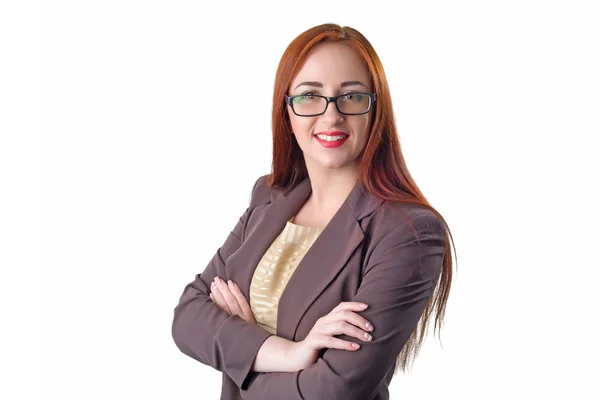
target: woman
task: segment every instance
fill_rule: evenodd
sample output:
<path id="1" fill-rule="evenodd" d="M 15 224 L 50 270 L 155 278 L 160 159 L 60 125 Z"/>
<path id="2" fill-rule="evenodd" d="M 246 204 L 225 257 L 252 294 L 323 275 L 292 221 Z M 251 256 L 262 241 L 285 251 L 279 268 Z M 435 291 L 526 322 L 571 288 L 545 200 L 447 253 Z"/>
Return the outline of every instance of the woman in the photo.
<path id="1" fill-rule="evenodd" d="M 286 49 L 277 71 L 273 101 L 273 172 L 256 180 L 248 208 L 204 271 L 186 286 L 174 313 L 172 335 L 179 349 L 190 357 L 223 372 L 221 399 L 389 399 L 388 386 L 396 370 L 406 368 L 409 358 L 417 355 L 433 309 L 439 330 L 451 284 L 452 267 L 446 222 L 428 203 L 409 174 L 400 149 L 393 116 L 389 90 L 380 60 L 367 39 L 354 29 L 326 23 L 310 29 L 298 36 Z"/>

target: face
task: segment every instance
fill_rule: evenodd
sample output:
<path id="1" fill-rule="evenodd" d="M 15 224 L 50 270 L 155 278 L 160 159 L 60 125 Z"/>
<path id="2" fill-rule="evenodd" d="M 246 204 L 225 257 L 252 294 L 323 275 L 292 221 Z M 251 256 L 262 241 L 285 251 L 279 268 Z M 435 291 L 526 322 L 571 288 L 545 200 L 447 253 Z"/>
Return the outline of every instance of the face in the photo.
<path id="1" fill-rule="evenodd" d="M 287 108 L 293 132 L 302 151 L 309 173 L 327 169 L 356 169 L 360 162 L 359 155 L 367 143 L 368 131 L 373 113 L 373 105 L 368 113 L 360 115 L 346 115 L 339 113 L 334 103 L 330 101 L 324 114 L 310 117 L 297 116 L 288 103 Z M 314 95 L 333 96 L 348 94 L 346 102 L 349 108 L 358 106 L 352 104 L 360 96 L 351 96 L 352 93 L 372 93 L 372 88 L 369 70 L 355 51 L 347 45 L 340 42 L 326 42 L 318 45 L 310 53 L 301 69 L 293 80 L 288 91 L 287 95 Z M 344 139 L 335 142 L 320 140 L 319 135 L 328 134 L 332 139 L 337 135 L 343 135 Z"/>

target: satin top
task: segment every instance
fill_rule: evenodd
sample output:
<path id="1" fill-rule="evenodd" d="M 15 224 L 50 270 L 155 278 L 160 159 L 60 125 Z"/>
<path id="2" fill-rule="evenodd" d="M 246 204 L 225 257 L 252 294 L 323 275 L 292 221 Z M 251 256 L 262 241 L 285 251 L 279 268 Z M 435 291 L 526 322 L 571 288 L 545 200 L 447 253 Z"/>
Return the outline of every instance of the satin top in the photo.
<path id="1" fill-rule="evenodd" d="M 293 218 L 286 223 L 284 228 L 265 253 L 257 266 L 253 274 L 250 287 L 250 299 L 249 303 L 257 323 L 259 325 L 272 334 L 276 334 L 277 320 L 277 311 L 279 299 L 292 274 L 308 250 L 324 229 L 293 224 Z"/>

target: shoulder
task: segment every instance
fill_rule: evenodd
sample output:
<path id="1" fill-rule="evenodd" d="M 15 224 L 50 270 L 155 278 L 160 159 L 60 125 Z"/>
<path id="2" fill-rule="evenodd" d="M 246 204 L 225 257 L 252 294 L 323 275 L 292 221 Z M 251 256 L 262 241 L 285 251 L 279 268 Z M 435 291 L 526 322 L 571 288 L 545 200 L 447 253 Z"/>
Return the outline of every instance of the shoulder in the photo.
<path id="1" fill-rule="evenodd" d="M 435 237 L 443 241 L 445 238 L 446 229 L 445 224 L 442 220 L 435 212 L 424 206 L 420 205 L 405 203 L 382 203 L 373 213 L 361 221 L 361 225 L 366 235 L 369 239 L 372 248 L 381 242 L 391 245 L 408 242 L 424 236 Z"/>
<path id="2" fill-rule="evenodd" d="M 258 177 L 255 182 L 251 193 L 250 204 L 250 208 L 253 208 L 259 205 L 269 203 L 271 200 L 271 196 L 273 191 L 274 190 L 267 185 L 267 181 L 270 175 L 271 174 L 266 174 Z"/>
<path id="3" fill-rule="evenodd" d="M 390 271 L 390 280 L 401 279 L 405 283 L 405 279 L 417 276 L 435 278 L 440 270 L 441 262 L 446 252 L 447 235 L 445 225 L 435 212 L 421 205 L 402 203 L 383 203 L 364 221 L 365 239 L 364 275 L 376 268 Z M 407 273 L 396 274 L 399 265 L 401 270 Z M 414 275 L 414 271 L 418 271 L 418 275 Z"/>

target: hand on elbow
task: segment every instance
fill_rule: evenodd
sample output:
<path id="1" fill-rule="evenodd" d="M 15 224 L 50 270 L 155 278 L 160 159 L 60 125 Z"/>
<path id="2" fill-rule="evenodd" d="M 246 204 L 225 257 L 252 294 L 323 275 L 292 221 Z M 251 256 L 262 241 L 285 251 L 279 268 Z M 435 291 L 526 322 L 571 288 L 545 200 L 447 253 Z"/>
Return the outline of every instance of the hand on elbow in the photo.
<path id="1" fill-rule="evenodd" d="M 319 356 L 319 350 L 325 348 L 332 348 L 352 351 L 356 351 L 360 348 L 359 344 L 333 337 L 336 335 L 344 334 L 365 341 L 371 341 L 372 337 L 370 333 L 375 328 L 364 318 L 355 312 L 364 311 L 367 307 L 361 307 L 359 302 L 342 302 L 328 314 L 318 320 L 305 339 L 290 346 L 289 353 L 289 357 L 298 369 L 303 369 L 316 362 Z"/>
<path id="2" fill-rule="evenodd" d="M 227 283 L 218 277 L 215 277 L 211 285 L 210 299 L 222 309 L 230 315 L 237 315 L 249 323 L 256 323 L 253 313 L 249 304 L 244 295 L 236 284 L 232 280 Z"/>

